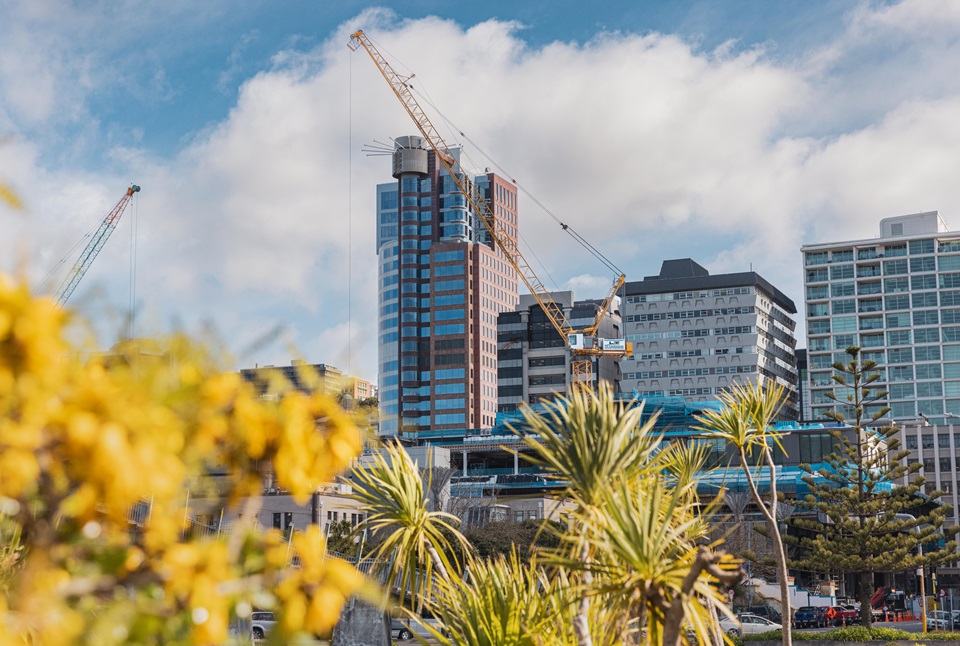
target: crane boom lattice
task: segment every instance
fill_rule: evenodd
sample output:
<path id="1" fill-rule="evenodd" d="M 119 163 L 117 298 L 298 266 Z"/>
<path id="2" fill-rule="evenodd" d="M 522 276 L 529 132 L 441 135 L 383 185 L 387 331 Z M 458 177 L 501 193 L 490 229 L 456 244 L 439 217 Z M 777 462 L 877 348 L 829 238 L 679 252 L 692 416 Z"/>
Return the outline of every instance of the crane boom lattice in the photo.
<path id="1" fill-rule="evenodd" d="M 59 287 L 54 298 L 57 307 L 61 309 L 72 294 L 98 254 L 115 229 L 126 207 L 134 194 L 140 191 L 139 185 L 132 185 L 118 203 L 105 217 L 67 276 Z"/>

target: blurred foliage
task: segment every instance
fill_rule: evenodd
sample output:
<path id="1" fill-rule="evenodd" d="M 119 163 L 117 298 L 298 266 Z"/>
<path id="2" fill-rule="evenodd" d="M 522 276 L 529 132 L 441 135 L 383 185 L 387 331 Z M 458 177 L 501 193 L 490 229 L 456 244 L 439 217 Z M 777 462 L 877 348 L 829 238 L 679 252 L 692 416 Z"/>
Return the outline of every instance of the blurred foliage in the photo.
<path id="1" fill-rule="evenodd" d="M 22 208 L 22 204 L 16 193 L 6 185 L 0 182 L 0 202 L 5 202 L 10 206 L 18 209 Z"/>
<path id="2" fill-rule="evenodd" d="M 565 524 L 555 521 L 529 519 L 519 523 L 510 521 L 492 522 L 465 532 L 465 537 L 473 546 L 477 555 L 484 558 L 510 555 L 511 551 L 516 549 L 522 561 L 528 560 L 537 548 L 558 548 L 561 543 L 560 535 L 567 529 Z M 550 527 L 542 527 L 544 522 Z"/>
<path id="3" fill-rule="evenodd" d="M 138 353 L 132 341 L 107 355 L 87 357 L 66 341 L 62 330 L 75 315 L 58 310 L 50 299 L 33 297 L 25 283 L 0 274 L 0 540 L 0 644 L 222 644 L 255 606 L 278 612 L 277 639 L 330 632 L 346 597 L 366 587 L 351 565 L 327 556 L 324 537 L 316 526 L 294 535 L 290 545 L 278 531 L 265 531 L 255 523 L 258 495 L 268 474 L 303 503 L 320 483 L 333 480 L 361 450 L 361 435 L 353 420 L 329 397 L 289 390 L 282 397 L 262 399 L 236 373 L 223 371 L 223 361 L 182 334 L 158 342 L 162 352 Z M 242 506 L 241 519 L 224 533 L 201 535 L 189 521 L 187 486 L 214 470 L 221 474 L 222 505 Z M 249 643 L 249 633 L 241 628 L 236 639 Z"/>

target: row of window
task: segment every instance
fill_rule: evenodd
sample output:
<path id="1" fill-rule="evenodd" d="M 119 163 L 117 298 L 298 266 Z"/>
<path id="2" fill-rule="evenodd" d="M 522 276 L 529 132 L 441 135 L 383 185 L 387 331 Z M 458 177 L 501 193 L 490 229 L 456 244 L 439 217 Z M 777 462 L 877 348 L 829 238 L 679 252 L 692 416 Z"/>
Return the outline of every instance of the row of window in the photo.
<path id="1" fill-rule="evenodd" d="M 737 374 L 752 373 L 757 372 L 757 366 L 752 365 L 746 366 L 724 366 L 705 368 L 694 368 L 662 371 L 662 370 L 623 373 L 622 379 L 645 379 L 671 377 L 704 376 L 709 375 Z"/>
<path id="2" fill-rule="evenodd" d="M 943 291 L 886 296 L 882 298 L 868 299 L 844 299 L 827 302 L 807 303 L 807 317 L 823 317 L 833 315 L 879 312 L 885 310 L 889 311 L 936 307 L 951 307 L 960 306 L 960 291 Z"/>
<path id="3" fill-rule="evenodd" d="M 696 318 L 703 317 L 732 315 L 751 314 L 755 312 L 756 308 L 752 306 L 723 308 L 692 310 L 686 310 L 670 312 L 657 312 L 645 314 L 629 315 L 626 318 L 627 322 L 640 322 Z"/>
<path id="4" fill-rule="evenodd" d="M 627 303 L 637 303 L 658 302 L 674 300 L 681 300 L 695 298 L 703 298 L 736 295 L 751 294 L 755 293 L 755 287 L 735 287 L 694 292 L 693 291 L 685 292 L 639 295 L 628 295 L 625 299 Z"/>

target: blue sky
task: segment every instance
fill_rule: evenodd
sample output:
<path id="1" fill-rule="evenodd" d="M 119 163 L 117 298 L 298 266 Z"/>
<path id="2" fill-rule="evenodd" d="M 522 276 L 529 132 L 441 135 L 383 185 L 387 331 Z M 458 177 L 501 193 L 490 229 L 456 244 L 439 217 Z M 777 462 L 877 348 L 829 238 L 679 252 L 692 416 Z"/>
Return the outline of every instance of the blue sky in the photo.
<path id="1" fill-rule="evenodd" d="M 346 48 L 347 35 L 360 26 L 401 66 L 416 72 L 418 86 L 470 140 L 461 140 L 477 170 L 500 163 L 536 197 L 610 256 L 633 279 L 656 273 L 662 259 L 690 256 L 714 272 L 757 270 L 802 305 L 800 243 L 875 236 L 885 216 L 935 209 L 960 230 L 960 123 L 960 3 L 949 0 L 774 2 L 758 0 L 588 3 L 564 1 L 462 3 L 262 2 L 0 1 L 0 175 L 28 204 L 25 214 L 0 209 L 0 270 L 24 269 L 35 283 L 107 212 L 133 181 L 144 189 L 70 302 L 94 323 L 102 347 L 115 341 L 132 298 L 137 304 L 137 333 L 213 329 L 232 353 L 237 367 L 307 358 L 376 379 L 376 268 L 373 231 L 373 185 L 390 179 L 388 158 L 364 156 L 363 144 L 413 132 L 411 124 L 368 59 Z M 522 196 L 520 227 L 550 286 L 575 289 L 579 297 L 599 297 L 609 280 L 602 267 L 563 237 L 550 218 Z"/>

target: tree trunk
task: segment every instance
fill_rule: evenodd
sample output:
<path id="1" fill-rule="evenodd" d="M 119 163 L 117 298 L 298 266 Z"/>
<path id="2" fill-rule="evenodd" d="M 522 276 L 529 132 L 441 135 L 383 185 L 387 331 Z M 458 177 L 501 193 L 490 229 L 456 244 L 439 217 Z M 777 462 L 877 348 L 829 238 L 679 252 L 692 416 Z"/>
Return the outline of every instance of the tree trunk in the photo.
<path id="1" fill-rule="evenodd" d="M 871 602 L 874 590 L 873 589 L 872 573 L 858 573 L 858 579 L 859 597 L 861 606 L 860 610 L 861 614 L 861 624 L 867 628 L 871 627 L 873 615 Z"/>
<path id="2" fill-rule="evenodd" d="M 426 547 L 428 553 L 431 559 L 433 566 L 440 578 L 447 582 L 451 581 L 448 573 L 439 554 L 431 543 L 427 542 Z"/>
<path id="3" fill-rule="evenodd" d="M 590 632 L 589 619 L 590 600 L 589 593 L 587 589 L 592 582 L 592 574 L 589 570 L 590 561 L 591 563 L 589 544 L 584 542 L 580 551 L 581 563 L 585 566 L 582 576 L 582 582 L 585 588 L 580 597 L 578 612 L 573 621 L 573 626 L 578 646 L 592 646 L 592 640 Z"/>

